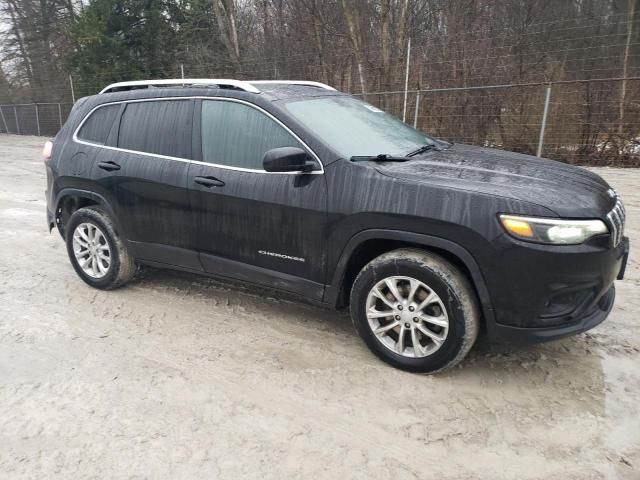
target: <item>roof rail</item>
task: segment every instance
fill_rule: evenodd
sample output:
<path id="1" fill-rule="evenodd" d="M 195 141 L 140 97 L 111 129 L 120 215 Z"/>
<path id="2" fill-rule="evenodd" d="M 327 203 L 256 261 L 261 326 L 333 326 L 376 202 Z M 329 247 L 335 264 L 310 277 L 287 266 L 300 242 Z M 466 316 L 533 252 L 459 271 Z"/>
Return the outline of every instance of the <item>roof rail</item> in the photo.
<path id="1" fill-rule="evenodd" d="M 318 82 L 310 81 L 302 81 L 280 80 L 258 80 L 254 81 L 249 81 L 249 83 L 254 84 L 281 84 L 296 85 L 311 86 L 321 88 L 328 90 L 336 91 L 336 89 L 326 84 Z"/>
<path id="2" fill-rule="evenodd" d="M 205 85 L 231 87 L 252 93 L 260 93 L 260 90 L 253 86 L 249 82 L 231 79 L 169 79 L 165 80 L 146 80 L 122 82 L 114 83 L 109 85 L 99 92 L 101 94 L 120 89 L 133 89 L 136 87 L 145 87 L 168 86 L 174 85 L 176 86 Z"/>

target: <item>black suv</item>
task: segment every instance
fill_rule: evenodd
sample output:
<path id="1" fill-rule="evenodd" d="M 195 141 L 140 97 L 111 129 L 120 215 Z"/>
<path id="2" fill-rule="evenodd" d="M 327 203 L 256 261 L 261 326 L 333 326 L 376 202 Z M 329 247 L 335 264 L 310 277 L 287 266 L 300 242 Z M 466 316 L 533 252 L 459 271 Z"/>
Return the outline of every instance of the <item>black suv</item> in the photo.
<path id="1" fill-rule="evenodd" d="M 171 268 L 248 282 L 297 294 L 331 307 L 350 307 L 353 324 L 370 349 L 389 364 L 411 371 L 434 372 L 457 364 L 470 349 L 481 329 L 494 341 L 512 342 L 548 340 L 582 332 L 605 320 L 614 303 L 614 280 L 623 278 L 629 243 L 623 234 L 625 214 L 621 200 L 601 177 L 584 169 L 516 153 L 444 142 L 424 135 L 372 105 L 315 82 L 196 80 L 127 82 L 108 86 L 100 94 L 78 100 L 65 126 L 46 148 L 48 224 L 62 233 L 73 268 L 84 281 L 95 288 L 112 289 L 129 281 L 140 265 Z"/>

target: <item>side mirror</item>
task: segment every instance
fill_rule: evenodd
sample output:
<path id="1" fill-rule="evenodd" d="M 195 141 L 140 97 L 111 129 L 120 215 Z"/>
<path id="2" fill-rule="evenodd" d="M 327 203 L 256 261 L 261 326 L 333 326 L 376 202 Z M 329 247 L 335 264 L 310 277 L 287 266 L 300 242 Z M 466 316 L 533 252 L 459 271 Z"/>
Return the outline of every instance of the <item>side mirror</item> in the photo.
<path id="1" fill-rule="evenodd" d="M 315 168 L 316 163 L 305 150 L 295 147 L 281 147 L 267 151 L 264 156 L 263 161 L 263 167 L 266 172 L 309 172 Z"/>

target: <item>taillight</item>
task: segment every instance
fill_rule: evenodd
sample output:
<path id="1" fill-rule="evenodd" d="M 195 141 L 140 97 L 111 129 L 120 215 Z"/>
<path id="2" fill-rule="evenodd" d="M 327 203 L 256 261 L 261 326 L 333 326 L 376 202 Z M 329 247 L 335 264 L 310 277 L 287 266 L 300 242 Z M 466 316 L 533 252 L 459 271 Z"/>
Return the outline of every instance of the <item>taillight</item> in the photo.
<path id="1" fill-rule="evenodd" d="M 45 160 L 49 160 L 51 157 L 52 152 L 53 144 L 51 141 L 47 141 L 44 145 L 43 149 L 42 154 Z"/>

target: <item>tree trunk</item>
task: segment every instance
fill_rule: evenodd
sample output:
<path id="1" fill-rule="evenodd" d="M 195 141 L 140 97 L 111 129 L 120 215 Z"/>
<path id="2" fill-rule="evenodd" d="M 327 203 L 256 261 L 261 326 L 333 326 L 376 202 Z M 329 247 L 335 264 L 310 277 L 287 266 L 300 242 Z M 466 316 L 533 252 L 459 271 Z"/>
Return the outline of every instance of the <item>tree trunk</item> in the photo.
<path id="1" fill-rule="evenodd" d="M 20 11 L 17 4 L 12 0 L 6 0 L 9 7 L 9 12 L 14 35 L 18 44 L 18 48 L 29 84 L 33 87 L 34 77 L 33 70 L 31 64 L 31 58 L 27 50 L 21 29 L 22 25 L 22 19 L 18 17 Z"/>
<path id="2" fill-rule="evenodd" d="M 342 0 L 343 11 L 349 32 L 349 36 L 354 50 L 360 82 L 362 95 L 366 100 L 366 83 L 363 63 L 364 63 L 361 38 L 359 26 L 358 26 L 353 6 L 349 0 Z"/>
<path id="3" fill-rule="evenodd" d="M 325 57 L 323 31 L 324 27 L 322 17 L 319 10 L 318 0 L 312 0 L 311 13 L 313 20 L 314 38 L 316 49 L 318 53 L 318 57 L 320 69 L 320 74 L 322 82 L 329 84 L 329 75 Z"/>
<path id="4" fill-rule="evenodd" d="M 213 5 L 217 23 L 219 27 L 223 42 L 230 56 L 237 73 L 240 73 L 241 69 L 240 54 L 236 24 L 235 5 L 234 0 L 214 0 Z"/>
<path id="5" fill-rule="evenodd" d="M 403 0 L 402 8 L 399 15 L 397 28 L 396 41 L 396 50 L 401 53 L 400 57 L 406 57 L 407 35 L 407 26 L 408 4 L 408 0 Z M 393 82 L 397 81 L 396 79 L 392 79 Z M 400 72 L 400 70 L 398 69 L 395 71 Z"/>
<path id="6" fill-rule="evenodd" d="M 390 20 L 391 0 L 382 0 L 380 7 L 380 29 L 381 27 L 380 36 L 382 59 L 382 76 L 380 84 L 382 90 L 388 90 L 391 84 L 390 71 L 391 73 L 391 43 Z"/>

